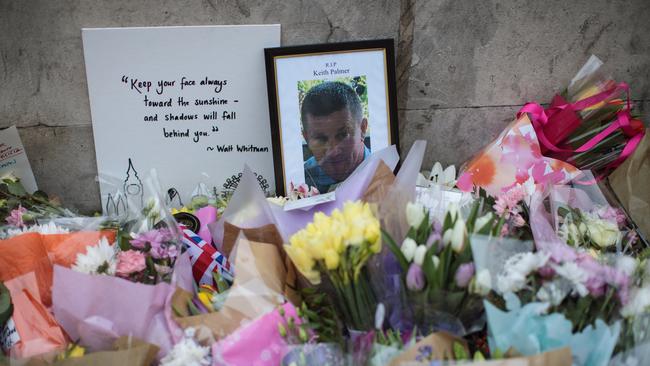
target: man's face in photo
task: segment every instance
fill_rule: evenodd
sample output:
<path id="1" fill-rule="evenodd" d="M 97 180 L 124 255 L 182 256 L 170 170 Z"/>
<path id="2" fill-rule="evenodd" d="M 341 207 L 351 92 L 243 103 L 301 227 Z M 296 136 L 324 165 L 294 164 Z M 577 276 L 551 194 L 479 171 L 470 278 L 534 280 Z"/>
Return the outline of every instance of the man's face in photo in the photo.
<path id="1" fill-rule="evenodd" d="M 320 166 L 328 176 L 338 181 L 344 180 L 364 159 L 364 144 L 363 140 L 367 129 L 367 121 L 364 117 L 360 121 L 356 121 L 347 107 L 324 116 L 315 116 L 310 114 L 306 116 L 304 136 L 309 148 Z"/>

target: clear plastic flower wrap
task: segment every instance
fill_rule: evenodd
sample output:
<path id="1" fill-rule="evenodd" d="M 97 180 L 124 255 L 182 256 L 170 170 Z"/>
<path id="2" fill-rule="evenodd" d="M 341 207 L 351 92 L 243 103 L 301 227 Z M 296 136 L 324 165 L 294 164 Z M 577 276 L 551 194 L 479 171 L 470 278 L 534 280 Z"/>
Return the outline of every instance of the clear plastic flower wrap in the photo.
<path id="1" fill-rule="evenodd" d="M 559 237 L 571 246 L 587 249 L 594 249 L 600 252 L 614 252 L 626 254 L 638 254 L 646 248 L 645 244 L 640 240 L 634 225 L 629 218 L 624 209 L 606 195 L 608 188 L 597 183 L 590 171 L 582 171 L 580 176 L 565 185 L 554 185 L 549 187 L 549 204 L 553 217 L 553 225 Z"/>
<path id="2" fill-rule="evenodd" d="M 621 329 L 621 310 L 628 300 L 630 276 L 619 269 L 598 262 L 587 254 L 577 252 L 557 239 L 550 244 L 542 240 L 536 222 L 531 222 L 537 245 L 535 252 L 530 244 L 518 246 L 516 241 L 501 242 L 491 246 L 474 239 L 472 243 L 477 263 L 477 285 L 486 296 L 485 305 L 487 316 L 490 348 L 493 353 L 498 349 L 503 353 L 511 347 L 523 355 L 532 355 L 558 347 L 569 346 L 578 365 L 604 365 L 611 356 L 618 342 Z M 531 220 L 539 217 L 537 212 L 539 205 L 538 198 L 533 197 L 531 207 Z"/>

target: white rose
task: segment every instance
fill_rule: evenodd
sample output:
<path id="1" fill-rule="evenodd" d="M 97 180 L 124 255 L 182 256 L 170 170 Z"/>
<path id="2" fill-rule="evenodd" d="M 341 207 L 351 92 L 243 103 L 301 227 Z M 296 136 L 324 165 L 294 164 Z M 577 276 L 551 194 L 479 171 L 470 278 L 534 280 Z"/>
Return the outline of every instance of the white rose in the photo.
<path id="1" fill-rule="evenodd" d="M 415 250 L 413 258 L 413 262 L 419 266 L 422 266 L 427 249 L 428 248 L 424 245 L 419 245 Z"/>
<path id="2" fill-rule="evenodd" d="M 629 256 L 623 255 L 619 257 L 618 257 L 616 261 L 616 268 L 627 275 L 630 276 L 635 272 L 638 264 L 637 260 Z"/>
<path id="3" fill-rule="evenodd" d="M 417 247 L 417 244 L 413 239 L 409 238 L 405 238 L 403 242 L 401 248 L 401 250 L 404 256 L 408 262 L 411 262 L 414 256 L 415 251 Z"/>
<path id="4" fill-rule="evenodd" d="M 621 310 L 622 315 L 627 318 L 635 316 L 644 313 L 650 306 L 650 287 L 643 287 L 641 288 L 632 290 L 632 293 L 628 302 Z"/>
<path id="5" fill-rule="evenodd" d="M 419 203 L 414 203 L 408 202 L 406 208 L 406 217 L 408 225 L 412 227 L 418 228 L 421 224 L 425 217 L 425 211 L 423 205 Z"/>
<path id="6" fill-rule="evenodd" d="M 589 219 L 586 224 L 588 229 L 589 235 L 593 242 L 601 248 L 604 248 L 612 246 L 616 244 L 620 236 L 620 232 L 616 223 L 607 220 L 593 219 Z"/>

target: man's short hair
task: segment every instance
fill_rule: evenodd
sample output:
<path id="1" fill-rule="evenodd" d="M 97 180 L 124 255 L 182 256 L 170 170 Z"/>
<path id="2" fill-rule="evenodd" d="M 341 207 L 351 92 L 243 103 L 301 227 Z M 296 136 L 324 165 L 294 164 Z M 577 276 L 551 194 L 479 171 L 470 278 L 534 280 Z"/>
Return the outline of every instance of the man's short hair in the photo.
<path id="1" fill-rule="evenodd" d="M 360 123 L 362 116 L 362 109 L 359 97 L 352 87 L 345 83 L 337 81 L 326 81 L 311 88 L 306 94 L 303 100 L 301 108 L 301 119 L 305 132 L 307 129 L 307 115 L 322 117 L 347 108 L 356 122 Z"/>

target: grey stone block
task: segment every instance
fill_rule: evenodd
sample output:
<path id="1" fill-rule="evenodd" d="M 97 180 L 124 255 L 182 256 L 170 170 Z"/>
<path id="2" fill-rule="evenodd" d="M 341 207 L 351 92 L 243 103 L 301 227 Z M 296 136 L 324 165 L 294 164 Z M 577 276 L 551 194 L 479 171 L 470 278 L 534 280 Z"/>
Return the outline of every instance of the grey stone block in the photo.
<path id="1" fill-rule="evenodd" d="M 91 126 L 76 126 L 72 127 L 34 127 L 18 129 L 23 142 L 39 188 L 49 194 L 60 197 L 65 206 L 75 208 L 81 212 L 90 214 L 100 209 L 100 197 L 98 184 L 96 180 L 97 171 L 95 154 Z"/>
<path id="2" fill-rule="evenodd" d="M 436 0 L 416 2 L 414 41 L 408 91 L 407 109 L 425 109 L 436 106 L 453 107 L 516 105 L 533 100 L 546 100 L 566 85 L 591 54 L 601 57 L 615 78 L 630 83 L 636 99 L 648 99 L 650 87 L 650 39 L 646 36 L 650 31 L 650 3 L 646 0 L 616 1 L 607 0 L 549 1 L 470 1 Z"/>
<path id="3" fill-rule="evenodd" d="M 51 126 L 87 125 L 91 122 L 80 28 L 91 27 L 256 24 L 282 24 L 283 44 L 288 45 L 390 37 L 397 38 L 399 15 L 399 3 L 389 1 L 382 4 L 367 0 L 350 3 L 343 1 L 331 1 L 305 2 L 296 0 L 282 1 L 224 1 L 216 0 L 194 1 L 185 0 L 173 1 L 71 1 L 26 0 L 24 1 L 0 1 L 0 43 L 2 82 L 3 86 L 0 90 L 0 128 L 15 124 L 21 127 L 45 125 Z"/>

